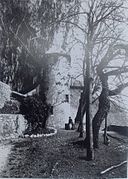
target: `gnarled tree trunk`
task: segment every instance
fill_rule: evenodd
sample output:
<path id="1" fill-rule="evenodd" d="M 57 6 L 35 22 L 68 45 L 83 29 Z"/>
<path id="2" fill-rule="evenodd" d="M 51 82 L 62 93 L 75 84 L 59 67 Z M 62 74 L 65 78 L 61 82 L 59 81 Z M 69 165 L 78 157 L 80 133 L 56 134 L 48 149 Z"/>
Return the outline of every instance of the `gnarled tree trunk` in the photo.
<path id="1" fill-rule="evenodd" d="M 102 91 L 99 97 L 99 105 L 98 110 L 94 117 L 92 122 L 93 132 L 93 142 L 94 148 L 98 148 L 99 144 L 99 132 L 101 124 L 106 117 L 107 119 L 108 112 L 109 114 L 110 107 L 109 92 L 108 83 L 108 79 L 107 74 L 106 76 L 103 72 L 99 74 L 102 85 Z"/>
<path id="2" fill-rule="evenodd" d="M 79 101 L 79 105 L 77 113 L 75 120 L 75 123 L 79 123 L 78 130 L 79 133 L 80 131 L 80 136 L 78 137 L 83 137 L 84 130 L 83 127 L 84 129 L 83 123 L 83 119 L 86 109 L 86 101 L 85 96 L 85 92 L 84 90 L 82 94 L 81 92 L 80 100 Z"/>
<path id="3" fill-rule="evenodd" d="M 82 96 L 80 96 L 78 109 L 77 112 L 75 119 L 75 123 L 79 123 L 80 122 L 81 114 L 81 108 L 82 104 L 81 99 L 82 101 Z"/>
<path id="4" fill-rule="evenodd" d="M 75 119 L 75 123 L 79 123 L 81 118 L 83 118 L 86 110 L 85 111 L 86 106 L 85 108 L 86 104 L 84 103 L 86 103 L 85 94 L 85 89 L 81 94 L 79 102 L 79 104 L 77 112 Z"/>

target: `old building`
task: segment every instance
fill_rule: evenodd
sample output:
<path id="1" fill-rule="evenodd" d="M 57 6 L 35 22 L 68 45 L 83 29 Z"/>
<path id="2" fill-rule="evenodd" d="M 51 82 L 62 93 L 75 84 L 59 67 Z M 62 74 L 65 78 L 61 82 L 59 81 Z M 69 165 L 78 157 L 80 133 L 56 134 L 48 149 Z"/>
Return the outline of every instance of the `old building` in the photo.
<path id="1" fill-rule="evenodd" d="M 47 102 L 52 105 L 51 110 L 51 114 L 48 120 L 47 125 L 48 126 L 53 126 L 57 128 L 64 128 L 66 122 L 68 122 L 68 119 L 71 114 L 70 111 L 70 65 L 71 61 L 70 56 L 64 54 L 54 53 L 50 54 L 47 54 L 45 69 L 44 67 L 43 71 L 45 71 L 45 80 L 44 84 L 45 84 L 47 89 L 46 92 Z"/>

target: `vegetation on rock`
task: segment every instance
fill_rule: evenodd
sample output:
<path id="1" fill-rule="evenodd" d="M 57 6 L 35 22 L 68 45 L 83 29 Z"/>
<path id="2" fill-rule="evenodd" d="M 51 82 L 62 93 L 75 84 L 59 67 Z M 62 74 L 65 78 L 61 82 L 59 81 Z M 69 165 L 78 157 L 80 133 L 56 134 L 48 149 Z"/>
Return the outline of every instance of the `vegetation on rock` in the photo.
<path id="1" fill-rule="evenodd" d="M 45 97 L 44 97 L 37 95 L 32 95 L 34 96 L 24 98 L 21 103 L 20 108 L 21 113 L 24 115 L 25 115 L 25 119 L 27 120 L 28 127 L 25 132 L 25 134 L 41 134 L 46 127 L 46 122 L 50 113 L 50 105 L 47 104 Z"/>

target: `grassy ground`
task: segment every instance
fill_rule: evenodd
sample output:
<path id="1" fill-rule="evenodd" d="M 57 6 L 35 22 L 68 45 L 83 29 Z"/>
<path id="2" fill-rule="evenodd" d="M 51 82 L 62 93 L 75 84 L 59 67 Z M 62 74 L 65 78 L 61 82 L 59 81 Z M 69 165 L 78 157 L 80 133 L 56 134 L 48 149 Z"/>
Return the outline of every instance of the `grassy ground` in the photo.
<path id="1" fill-rule="evenodd" d="M 117 139 L 111 138 L 111 142 L 109 146 L 103 145 L 103 138 L 100 134 L 100 149 L 95 151 L 95 160 L 91 161 L 86 161 L 86 149 L 81 147 L 78 145 L 73 145 L 73 142 L 78 140 L 78 133 L 74 131 L 68 131 L 60 130 L 55 136 L 49 137 L 34 138 L 20 139 L 20 141 L 13 141 L 13 147 L 8 159 L 8 163 L 4 171 L 2 172 L 0 177 L 18 177 L 22 178 L 26 177 L 41 178 L 47 177 L 48 178 L 52 177 L 57 178 L 116 178 L 126 178 L 126 164 L 105 174 L 101 176 L 99 173 L 112 165 L 118 164 L 124 160 L 126 160 L 128 140 L 127 137 L 117 136 L 124 139 L 119 141 Z"/>

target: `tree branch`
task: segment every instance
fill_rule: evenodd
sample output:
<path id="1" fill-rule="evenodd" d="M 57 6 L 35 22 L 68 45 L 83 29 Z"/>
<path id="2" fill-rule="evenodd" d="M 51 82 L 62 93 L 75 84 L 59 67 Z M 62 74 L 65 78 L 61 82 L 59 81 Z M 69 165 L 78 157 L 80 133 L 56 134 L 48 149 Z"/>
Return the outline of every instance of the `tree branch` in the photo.
<path id="1" fill-rule="evenodd" d="M 123 89 L 128 86 L 128 82 L 123 84 L 122 84 L 117 87 L 117 88 L 113 90 L 109 90 L 109 96 L 114 96 L 120 94 Z"/>
<path id="2" fill-rule="evenodd" d="M 119 164 L 117 165 L 114 165 L 99 173 L 102 175 L 109 171 L 118 167 L 122 166 L 122 165 L 127 163 L 127 161 L 124 161 Z"/>
<path id="3" fill-rule="evenodd" d="M 127 73 L 128 71 L 128 67 L 121 67 L 123 68 L 119 68 L 115 70 L 104 73 L 108 76 L 112 76 L 119 75 L 123 73 Z"/>
<path id="4" fill-rule="evenodd" d="M 105 15 L 100 17 L 94 24 L 96 27 L 97 25 L 97 24 L 105 19 L 110 15 L 116 10 L 120 8 L 122 6 L 122 2 L 120 5 L 116 6 L 114 7 L 116 8 L 114 8 Z M 110 5 L 109 7 L 111 7 Z M 108 7 L 108 9 L 109 9 L 109 8 Z M 107 12 L 107 11 L 106 10 L 106 12 Z"/>
<path id="5" fill-rule="evenodd" d="M 77 24 L 73 22 L 69 21 L 65 20 L 67 21 L 63 20 L 59 22 L 67 23 L 71 24 L 75 26 L 82 31 L 82 32 L 87 33 L 86 30 Z"/>

